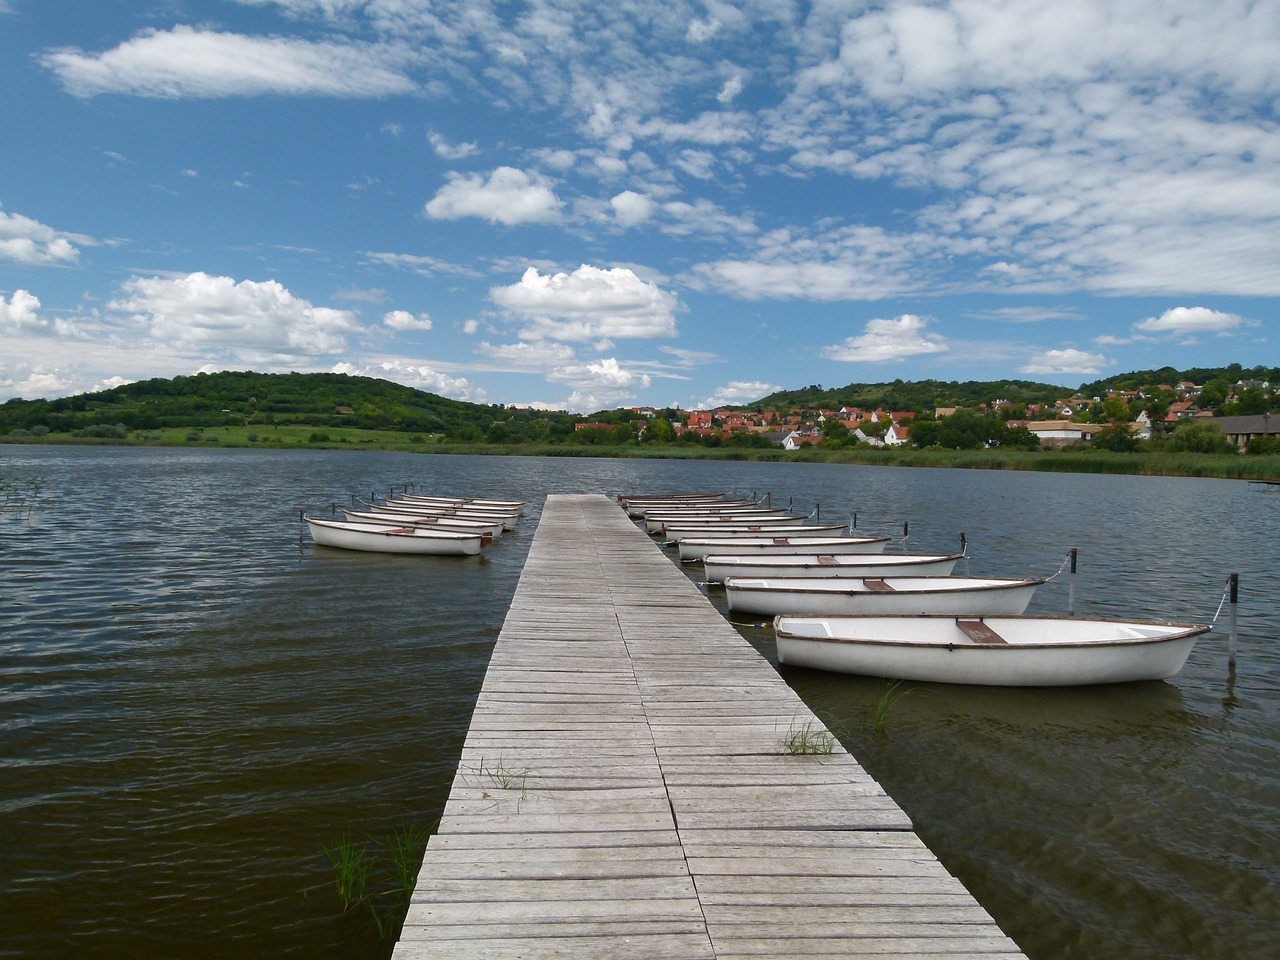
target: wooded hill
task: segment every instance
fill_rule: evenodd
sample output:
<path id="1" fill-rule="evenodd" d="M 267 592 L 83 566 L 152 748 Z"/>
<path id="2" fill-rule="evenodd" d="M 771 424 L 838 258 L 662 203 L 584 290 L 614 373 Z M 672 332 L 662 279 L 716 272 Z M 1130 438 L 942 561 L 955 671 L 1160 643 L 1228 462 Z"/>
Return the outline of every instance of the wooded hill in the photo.
<path id="1" fill-rule="evenodd" d="M 1280 383 L 1280 368 L 1258 366 L 1246 369 L 1237 363 L 1222 367 L 1180 370 L 1170 367 L 1126 373 L 1082 384 L 1077 389 L 1025 380 L 977 381 L 897 380 L 890 383 L 854 384 L 832 388 L 814 385 L 801 389 L 775 393 L 742 407 L 751 410 L 830 409 L 852 406 L 865 410 L 910 411 L 930 416 L 937 407 L 975 407 L 1001 399 L 1013 404 L 1037 403 L 1051 406 L 1055 401 L 1075 396 L 1104 397 L 1111 391 L 1140 390 L 1151 396 L 1162 387 L 1174 387 L 1184 380 L 1206 388 L 1205 404 L 1218 405 L 1236 383 L 1254 381 L 1270 382 L 1273 394 Z"/>
<path id="2" fill-rule="evenodd" d="M 224 372 L 135 382 L 108 390 L 53 400 L 12 400 L 0 405 L 0 437 L 15 430 L 73 433 L 95 427 L 123 427 L 134 432 L 176 427 L 207 428 L 247 425 L 265 427 L 294 424 L 316 427 L 349 427 L 432 435 L 463 441 L 482 439 L 497 422 L 508 431 L 533 430 L 541 440 L 572 432 L 574 418 L 564 413 L 549 413 L 456 401 L 380 379 L 323 373 L 266 374 L 247 372 Z"/>

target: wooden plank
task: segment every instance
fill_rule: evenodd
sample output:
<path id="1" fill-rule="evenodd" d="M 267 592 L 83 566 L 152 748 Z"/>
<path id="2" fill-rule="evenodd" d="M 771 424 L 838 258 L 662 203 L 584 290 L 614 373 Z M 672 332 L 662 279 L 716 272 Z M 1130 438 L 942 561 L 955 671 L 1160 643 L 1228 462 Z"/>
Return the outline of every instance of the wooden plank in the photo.
<path id="1" fill-rule="evenodd" d="M 431 839 L 394 958 L 644 958 L 648 960 L 815 957 L 1016 958 L 1018 949 L 916 836 L 905 813 L 836 742 L 830 755 L 791 756 L 784 743 L 794 729 L 826 730 L 770 664 L 733 629 L 654 541 L 604 496 L 549 496 L 505 623 L 497 639 L 439 829 Z"/>

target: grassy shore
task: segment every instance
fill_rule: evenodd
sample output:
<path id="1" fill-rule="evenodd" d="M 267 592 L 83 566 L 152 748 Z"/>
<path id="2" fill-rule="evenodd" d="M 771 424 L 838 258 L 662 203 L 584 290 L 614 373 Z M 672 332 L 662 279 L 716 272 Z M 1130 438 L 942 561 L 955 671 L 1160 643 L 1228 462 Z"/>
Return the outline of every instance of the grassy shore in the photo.
<path id="1" fill-rule="evenodd" d="M 1259 456 L 1145 452 L 1117 453 L 1094 449 L 998 450 L 832 449 L 809 447 L 791 453 L 780 449 L 712 448 L 686 444 L 631 444 L 619 446 L 563 444 L 519 444 L 449 443 L 436 436 L 408 435 L 402 432 L 296 426 L 274 426 L 266 428 L 168 429 L 135 434 L 126 439 L 82 438 L 52 435 L 41 438 L 0 438 L 3 443 L 297 449 L 372 449 L 420 453 L 484 455 L 840 463 L 888 466 L 1200 477 L 1254 480 L 1280 480 L 1280 455 Z"/>

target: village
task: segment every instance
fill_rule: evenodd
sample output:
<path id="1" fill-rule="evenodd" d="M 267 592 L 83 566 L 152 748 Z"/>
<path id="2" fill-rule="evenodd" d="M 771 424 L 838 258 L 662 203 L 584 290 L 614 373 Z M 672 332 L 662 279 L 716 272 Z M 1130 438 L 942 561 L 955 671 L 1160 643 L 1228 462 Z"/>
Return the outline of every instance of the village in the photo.
<path id="1" fill-rule="evenodd" d="M 1269 381 L 1240 380 L 1217 397 L 1204 397 L 1205 387 L 1185 380 L 1148 389 L 1108 391 L 1099 396 L 1071 395 L 1051 404 L 1019 403 L 998 399 L 968 407 L 949 406 L 923 410 L 868 410 L 853 406 L 826 408 L 680 410 L 633 406 L 617 412 L 632 417 L 628 422 L 585 421 L 574 424 L 577 431 L 613 431 L 629 426 L 635 436 L 644 439 L 658 421 L 666 421 L 674 439 L 712 444 L 733 443 L 755 446 L 767 444 L 790 451 L 808 446 L 861 444 L 871 447 L 927 446 L 937 438 L 931 427 L 958 416 L 992 422 L 1005 430 L 1005 443 L 1022 446 L 1059 447 L 1092 445 L 1101 435 L 1121 433 L 1137 443 L 1172 431 L 1181 424 L 1205 422 L 1214 424 L 1238 451 L 1247 451 L 1251 442 L 1280 437 L 1280 417 L 1269 414 L 1277 398 Z"/>

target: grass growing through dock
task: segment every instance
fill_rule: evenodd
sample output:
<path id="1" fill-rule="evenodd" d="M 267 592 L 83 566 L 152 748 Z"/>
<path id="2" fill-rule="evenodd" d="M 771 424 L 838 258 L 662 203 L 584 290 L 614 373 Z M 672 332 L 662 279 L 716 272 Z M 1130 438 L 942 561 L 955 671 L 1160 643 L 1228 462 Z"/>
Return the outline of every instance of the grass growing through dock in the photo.
<path id="1" fill-rule="evenodd" d="M 397 935 L 415 888 L 426 844 L 438 822 L 430 827 L 406 825 L 396 829 L 376 847 L 387 856 L 375 856 L 370 849 L 374 839 L 359 841 L 346 834 L 322 848 L 335 874 L 337 891 L 342 902 L 344 914 L 363 904 L 368 907 L 380 938 L 389 940 Z"/>

